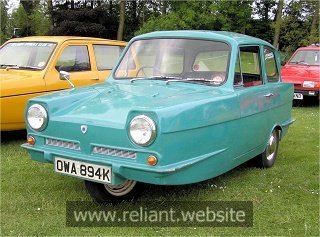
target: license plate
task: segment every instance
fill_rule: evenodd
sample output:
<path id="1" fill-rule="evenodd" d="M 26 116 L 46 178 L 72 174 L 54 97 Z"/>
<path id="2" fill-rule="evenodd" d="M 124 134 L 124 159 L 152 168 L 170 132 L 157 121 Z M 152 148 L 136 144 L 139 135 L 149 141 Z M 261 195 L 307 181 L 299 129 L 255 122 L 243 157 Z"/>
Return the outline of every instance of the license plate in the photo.
<path id="1" fill-rule="evenodd" d="M 303 94 L 299 93 L 294 93 L 294 99 L 303 100 Z"/>
<path id="2" fill-rule="evenodd" d="M 92 181 L 96 181 L 104 183 L 111 183 L 111 167 L 105 166 L 96 165 L 84 162 L 80 162 L 72 160 L 56 157 L 55 160 L 54 166 L 55 172 L 81 178 Z"/>

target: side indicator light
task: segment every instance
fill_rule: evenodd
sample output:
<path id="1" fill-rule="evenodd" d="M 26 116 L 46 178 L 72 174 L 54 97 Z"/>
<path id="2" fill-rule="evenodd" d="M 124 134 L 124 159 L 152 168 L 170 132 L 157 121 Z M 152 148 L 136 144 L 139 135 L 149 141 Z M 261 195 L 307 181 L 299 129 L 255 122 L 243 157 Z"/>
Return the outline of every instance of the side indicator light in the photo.
<path id="1" fill-rule="evenodd" d="M 27 143 L 30 145 L 34 145 L 36 143 L 36 139 L 32 136 L 29 136 L 27 139 Z"/>
<path id="2" fill-rule="evenodd" d="M 151 155 L 151 156 L 148 157 L 147 162 L 149 165 L 154 166 L 156 165 L 158 161 L 156 157 Z"/>

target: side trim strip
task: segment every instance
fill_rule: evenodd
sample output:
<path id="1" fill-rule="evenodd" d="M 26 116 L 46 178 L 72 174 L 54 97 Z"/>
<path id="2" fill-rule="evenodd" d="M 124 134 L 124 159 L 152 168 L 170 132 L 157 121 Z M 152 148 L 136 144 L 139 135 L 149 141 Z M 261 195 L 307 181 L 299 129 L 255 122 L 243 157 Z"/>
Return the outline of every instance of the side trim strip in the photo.
<path id="1" fill-rule="evenodd" d="M 29 95 L 36 94 L 44 93 L 55 92 L 63 90 L 66 90 L 64 89 L 61 89 L 59 90 L 42 91 L 36 92 L 21 94 L 13 95 L 5 96 L 1 96 L 0 98 L 5 98 L 19 96 Z"/>

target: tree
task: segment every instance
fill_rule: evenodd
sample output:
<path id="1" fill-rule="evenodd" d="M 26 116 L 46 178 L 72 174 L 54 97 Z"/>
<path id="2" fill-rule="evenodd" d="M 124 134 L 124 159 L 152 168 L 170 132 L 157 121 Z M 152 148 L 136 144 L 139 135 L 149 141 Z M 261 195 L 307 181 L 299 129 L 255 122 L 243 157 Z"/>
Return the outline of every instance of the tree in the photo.
<path id="1" fill-rule="evenodd" d="M 12 28 L 12 32 L 16 33 L 15 37 L 16 36 L 20 36 L 43 35 L 47 34 L 49 30 L 51 25 L 50 20 L 50 16 L 48 13 L 48 8 L 51 4 L 48 4 L 48 0 L 36 1 L 38 2 L 31 5 L 25 1 L 21 1 L 18 8 L 13 12 L 11 18 Z M 28 9 L 28 11 L 25 8 L 25 4 Z M 27 12 L 31 9 L 32 9 L 30 13 Z"/>
<path id="2" fill-rule="evenodd" d="M 283 0 L 279 0 L 278 2 L 276 18 L 275 27 L 275 31 L 273 41 L 273 46 L 278 48 L 278 45 L 280 34 L 281 25 L 282 19 L 281 20 L 282 16 L 283 4 L 284 4 Z"/>
<path id="3" fill-rule="evenodd" d="M 126 1 L 124 0 L 120 0 L 120 9 L 119 24 L 117 36 L 117 40 L 123 40 L 124 25 L 125 21 L 125 7 Z"/>
<path id="4" fill-rule="evenodd" d="M 20 0 L 20 3 L 23 7 L 27 14 L 27 15 L 31 15 L 33 11 L 38 4 L 38 1 L 26 0 Z"/>
<path id="5" fill-rule="evenodd" d="M 172 30 L 185 29 L 202 30 L 225 30 L 245 33 L 250 32 L 251 26 L 250 20 L 251 20 L 252 9 L 251 5 L 253 1 L 222 1 L 217 0 L 213 1 L 201 1 L 179 2 L 181 1 L 173 2 L 167 2 L 170 6 L 171 11 L 164 15 L 151 17 L 149 21 L 142 25 L 136 34 L 139 34 L 157 30 Z"/>
<path id="6" fill-rule="evenodd" d="M 48 12 L 47 7 L 48 9 L 48 5 L 45 4 L 47 2 L 43 2 L 45 3 L 40 5 L 39 5 L 34 9 L 29 17 L 31 24 L 31 30 L 34 34 L 35 35 L 45 35 L 47 34 L 49 30 L 51 25 L 49 17 L 47 13 Z"/>
<path id="7" fill-rule="evenodd" d="M 276 2 L 275 0 L 255 0 L 254 3 L 255 6 L 253 10 L 253 13 L 258 16 L 258 19 L 267 23 L 270 23 L 271 16 L 273 12 Z"/>
<path id="8" fill-rule="evenodd" d="M 29 19 L 27 13 L 24 8 L 22 4 L 19 4 L 19 6 L 12 14 L 12 23 L 14 30 L 13 30 L 17 35 L 15 36 L 25 36 L 32 35 L 32 33 L 30 30 L 30 24 Z"/>
<path id="9" fill-rule="evenodd" d="M 220 24 L 222 24 L 221 30 L 223 30 L 237 32 L 245 34 L 250 34 L 251 30 L 252 27 L 250 23 L 252 12 L 252 5 L 253 1 L 247 0 L 239 0 L 237 1 L 222 1 L 217 4 L 218 18 L 220 22 Z"/>
<path id="10" fill-rule="evenodd" d="M 279 49 L 286 51 L 289 55 L 297 49 L 297 48 L 308 44 L 308 40 L 307 40 L 310 35 L 310 31 L 312 22 L 312 9 L 309 1 L 300 0 L 296 0 L 288 3 L 284 9 L 283 14 L 282 21 L 281 26 L 282 24 L 281 33 L 279 39 Z"/>
<path id="11" fill-rule="evenodd" d="M 309 44 L 318 42 L 319 44 L 319 1 L 315 1 L 314 3 L 313 1 L 313 14 L 311 28 L 310 32 L 310 36 L 308 40 L 308 42 Z"/>
<path id="12" fill-rule="evenodd" d="M 7 25 L 8 21 L 7 6 L 8 8 L 7 2 L 6 0 L 4 1 L 0 1 L 0 24 L 1 28 L 0 35 L 0 45 L 2 45 L 8 38 L 8 29 Z"/>

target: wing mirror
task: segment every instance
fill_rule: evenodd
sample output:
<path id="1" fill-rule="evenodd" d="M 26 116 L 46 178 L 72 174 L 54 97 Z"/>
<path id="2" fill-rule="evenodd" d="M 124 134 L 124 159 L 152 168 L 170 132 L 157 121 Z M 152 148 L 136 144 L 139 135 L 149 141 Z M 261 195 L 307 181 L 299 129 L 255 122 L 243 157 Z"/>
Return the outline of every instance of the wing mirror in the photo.
<path id="1" fill-rule="evenodd" d="M 69 83 L 72 88 L 76 87 L 74 85 L 70 80 L 70 74 L 68 72 L 64 71 L 59 71 L 60 80 L 65 80 Z"/>

